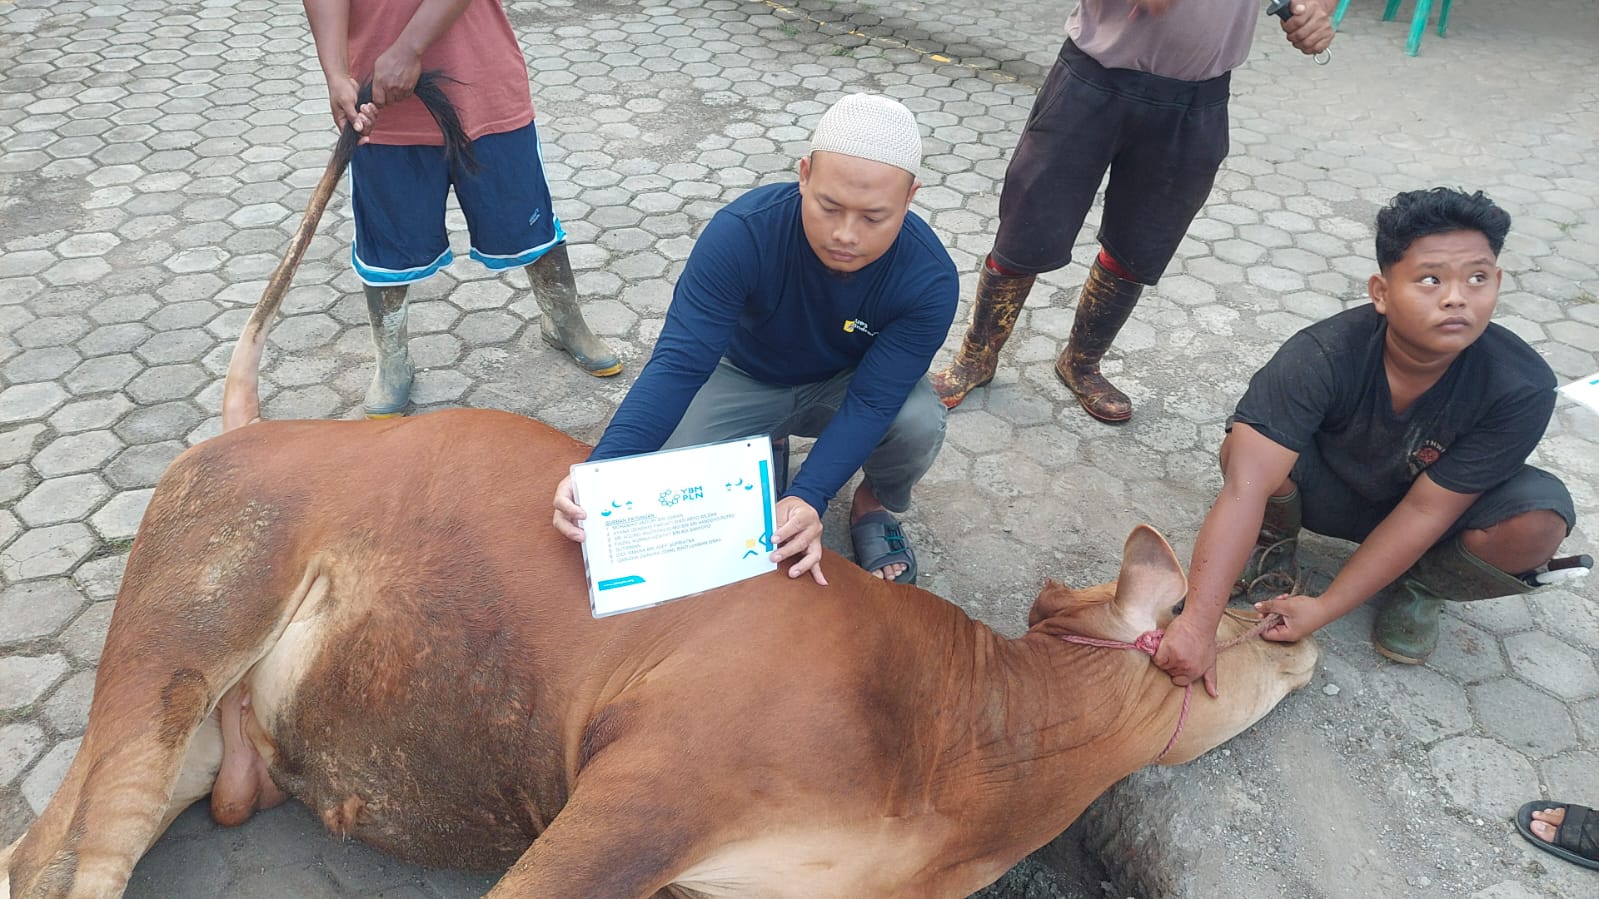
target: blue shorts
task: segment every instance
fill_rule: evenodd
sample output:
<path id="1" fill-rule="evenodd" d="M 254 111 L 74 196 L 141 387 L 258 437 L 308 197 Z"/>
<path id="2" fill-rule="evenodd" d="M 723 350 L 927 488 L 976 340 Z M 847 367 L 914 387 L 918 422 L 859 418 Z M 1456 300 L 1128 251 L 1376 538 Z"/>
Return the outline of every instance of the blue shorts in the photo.
<path id="1" fill-rule="evenodd" d="M 482 169 L 472 175 L 445 162 L 442 147 L 367 144 L 357 147 L 350 166 L 352 205 L 356 227 L 351 260 L 360 280 L 369 285 L 402 285 L 421 280 L 453 262 L 445 220 L 447 195 L 452 185 L 469 228 L 472 258 L 495 271 L 527 265 L 564 240 L 566 235 L 553 209 L 535 125 L 531 123 L 521 129 L 479 137 L 471 144 Z"/>

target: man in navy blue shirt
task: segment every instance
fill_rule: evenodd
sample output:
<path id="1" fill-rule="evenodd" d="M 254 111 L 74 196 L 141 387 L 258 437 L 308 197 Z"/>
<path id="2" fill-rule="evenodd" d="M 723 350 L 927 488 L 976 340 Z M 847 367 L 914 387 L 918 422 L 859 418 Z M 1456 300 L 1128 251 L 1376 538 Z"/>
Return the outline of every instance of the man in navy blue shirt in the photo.
<path id="1" fill-rule="evenodd" d="M 908 209 L 917 188 L 922 141 L 913 116 L 901 103 L 882 96 L 853 94 L 833 104 L 816 127 L 810 154 L 799 162 L 799 182 L 756 187 L 717 213 L 697 241 L 679 281 L 654 353 L 589 458 L 601 460 L 764 433 L 817 437 L 802 468 L 776 505 L 775 562 L 793 559 L 791 578 L 809 571 L 821 585 L 822 518 L 831 497 L 861 468 L 865 475 L 853 496 L 850 527 L 858 563 L 882 577 L 913 583 L 916 560 L 893 513 L 907 509 L 912 488 L 932 464 L 943 442 L 945 411 L 925 376 L 947 334 L 957 305 L 958 275 L 944 247 L 924 221 Z M 554 526 L 572 540 L 584 539 L 569 478 L 556 490 Z"/>

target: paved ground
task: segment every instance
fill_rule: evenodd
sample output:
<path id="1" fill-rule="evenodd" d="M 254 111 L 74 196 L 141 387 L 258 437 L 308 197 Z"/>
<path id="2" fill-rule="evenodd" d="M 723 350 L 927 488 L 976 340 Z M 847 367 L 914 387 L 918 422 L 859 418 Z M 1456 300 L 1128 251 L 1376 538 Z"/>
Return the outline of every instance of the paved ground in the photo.
<path id="1" fill-rule="evenodd" d="M 1578 0 L 1528 0 L 1514 4 L 1459 3 L 1447 39 L 1428 34 L 1417 59 L 1403 56 L 1404 24 L 1379 22 L 1376 2 L 1356 3 L 1324 69 L 1290 51 L 1264 18 L 1252 60 L 1234 79 L 1233 155 L 1164 282 L 1144 299 L 1105 367 L 1138 404 L 1134 422 L 1114 429 L 1089 421 L 1054 378 L 1049 363 L 1069 329 L 1080 264 L 1042 278 L 994 382 L 951 416 L 948 442 L 909 519 L 929 587 L 1011 634 L 1045 575 L 1082 583 L 1112 578 L 1122 538 L 1136 522 L 1152 522 L 1185 554 L 1218 480 L 1213 461 L 1222 422 L 1252 371 L 1294 330 L 1363 298 L 1374 210 L 1397 190 L 1443 183 L 1485 189 L 1515 215 L 1498 320 L 1529 340 L 1566 381 L 1599 368 L 1599 111 L 1593 43 L 1599 10 Z M 331 146 L 323 87 L 298 2 L 0 0 L 0 845 L 18 835 L 48 799 L 82 733 L 98 653 L 131 536 L 161 470 L 182 449 L 215 433 L 226 353 L 293 227 Z M 493 279 L 467 261 L 417 291 L 412 330 L 424 410 L 457 404 L 512 409 L 593 440 L 647 356 L 694 233 L 721 204 L 760 182 L 787 179 L 817 115 L 843 91 L 877 90 L 905 99 L 930 133 L 919 209 L 951 247 L 969 296 L 994 226 L 999 181 L 1070 4 L 1025 0 L 764 3 L 753 0 L 514 2 L 507 6 L 532 59 L 547 161 L 592 322 L 624 355 L 626 376 L 596 383 L 542 345 L 522 273 Z M 1326 629 L 1319 675 L 1260 726 L 1195 764 L 1136 774 L 1099 803 L 1045 861 L 1083 875 L 1077 845 L 1104 862 L 1120 896 L 1594 896 L 1599 879 L 1527 848 L 1506 821 L 1522 800 L 1545 795 L 1599 803 L 1599 577 L 1579 587 L 1449 609 L 1443 648 L 1426 668 L 1395 667 L 1370 651 L 1366 610 Z M 130 896 L 472 896 L 493 876 L 416 870 L 329 838 L 302 808 L 292 805 L 225 832 L 197 811 L 184 816 L 138 868 Z M 365 313 L 346 261 L 350 217 L 336 199 L 296 281 L 265 365 L 266 414 L 272 418 L 353 416 L 369 373 Z M 1567 550 L 1593 552 L 1599 492 L 1599 417 L 1563 400 L 1535 460 L 1565 477 L 1584 517 Z M 1099 873 L 1076 885 L 1033 868 L 1010 884 L 1011 895 L 1099 894 Z M 1312 540 L 1308 557 L 1324 581 L 1350 547 Z"/>

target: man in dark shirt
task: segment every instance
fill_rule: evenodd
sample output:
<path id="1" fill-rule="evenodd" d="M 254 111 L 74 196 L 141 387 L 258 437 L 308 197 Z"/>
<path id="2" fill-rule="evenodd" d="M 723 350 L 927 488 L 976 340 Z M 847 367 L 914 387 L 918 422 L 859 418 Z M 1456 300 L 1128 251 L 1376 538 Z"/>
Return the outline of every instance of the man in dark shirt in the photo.
<path id="1" fill-rule="evenodd" d="M 1104 201 L 1097 237 L 1101 245 L 1081 290 L 1067 345 L 1055 361 L 1055 372 L 1091 416 L 1107 422 L 1127 421 L 1133 413 L 1130 399 L 1100 372 L 1100 362 L 1134 309 L 1144 288 L 1156 285 L 1208 195 L 1227 152 L 1230 71 L 1245 62 L 1262 10 L 1261 0 L 1081 0 L 1066 24 L 1067 39 L 1035 101 L 1005 174 L 994 246 L 981 266 L 968 329 L 952 364 L 932 377 L 934 389 L 950 409 L 995 376 L 1000 349 L 1008 339 L 1037 276 L 1066 266 L 1084 221 L 1104 181 Z M 1281 28 L 1289 43 L 1307 55 L 1324 51 L 1335 37 L 1329 17 L 1332 0 L 1294 0 Z"/>
<path id="2" fill-rule="evenodd" d="M 589 458 L 600 460 L 764 433 L 780 438 L 793 434 L 817 438 L 803 466 L 777 504 L 774 562 L 796 557 L 790 577 L 809 572 L 821 584 L 821 518 L 831 497 L 861 468 L 866 474 L 853 496 L 851 518 L 857 562 L 882 577 L 912 583 L 916 560 L 893 513 L 908 508 L 911 489 L 932 464 L 942 444 L 945 412 L 924 375 L 953 322 L 959 280 L 948 254 L 930 228 L 908 207 L 918 187 L 921 140 L 912 114 L 901 103 L 882 96 L 853 94 L 833 105 L 818 123 L 810 154 L 799 163 L 799 182 L 756 187 L 717 213 L 699 237 L 678 283 L 654 352 Z M 554 524 L 566 537 L 582 541 L 581 518 L 568 478 L 556 491 Z"/>
<path id="3" fill-rule="evenodd" d="M 1399 194 L 1377 217 L 1378 272 L 1367 283 L 1372 302 L 1331 317 L 1294 335 L 1252 379 L 1220 451 L 1225 482 L 1197 537 L 1184 612 L 1169 627 L 1155 660 L 1180 686 L 1202 676 L 1214 694 L 1214 629 L 1236 580 L 1252 580 L 1266 567 L 1291 567 L 1299 527 L 1361 544 L 1321 596 L 1285 595 L 1255 604 L 1258 610 L 1283 616 L 1263 636 L 1282 641 L 1298 640 L 1361 604 L 1397 578 L 1377 614 L 1373 637 L 1378 652 L 1397 661 L 1419 665 L 1435 650 L 1441 603 L 1523 593 L 1532 588 L 1524 576 L 1548 562 L 1575 522 L 1573 500 L 1559 479 L 1524 462 L 1546 429 L 1555 401 L 1555 379 L 1548 365 L 1515 334 L 1491 322 L 1502 274 L 1495 261 L 1509 227 L 1509 216 L 1484 196 L 1440 188 Z"/>

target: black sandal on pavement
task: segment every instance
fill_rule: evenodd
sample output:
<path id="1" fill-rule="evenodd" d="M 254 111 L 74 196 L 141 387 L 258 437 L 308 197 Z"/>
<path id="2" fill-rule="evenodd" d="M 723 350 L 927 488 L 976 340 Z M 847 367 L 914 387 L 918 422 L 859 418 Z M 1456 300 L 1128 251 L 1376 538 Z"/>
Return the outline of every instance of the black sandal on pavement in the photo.
<path id="1" fill-rule="evenodd" d="M 917 574 L 916 558 L 897 519 L 886 510 L 876 510 L 863 515 L 851 525 L 851 538 L 857 564 L 868 571 L 876 571 L 891 564 L 904 563 L 907 568 L 893 579 L 896 583 L 915 584 Z"/>
<path id="2" fill-rule="evenodd" d="M 1599 870 L 1599 812 L 1580 805 L 1546 801 L 1533 801 L 1521 806 L 1514 821 L 1519 832 L 1535 846 L 1574 864 L 1590 869 Z M 1565 808 L 1565 815 L 1553 841 L 1546 841 L 1531 831 L 1533 812 Z"/>

